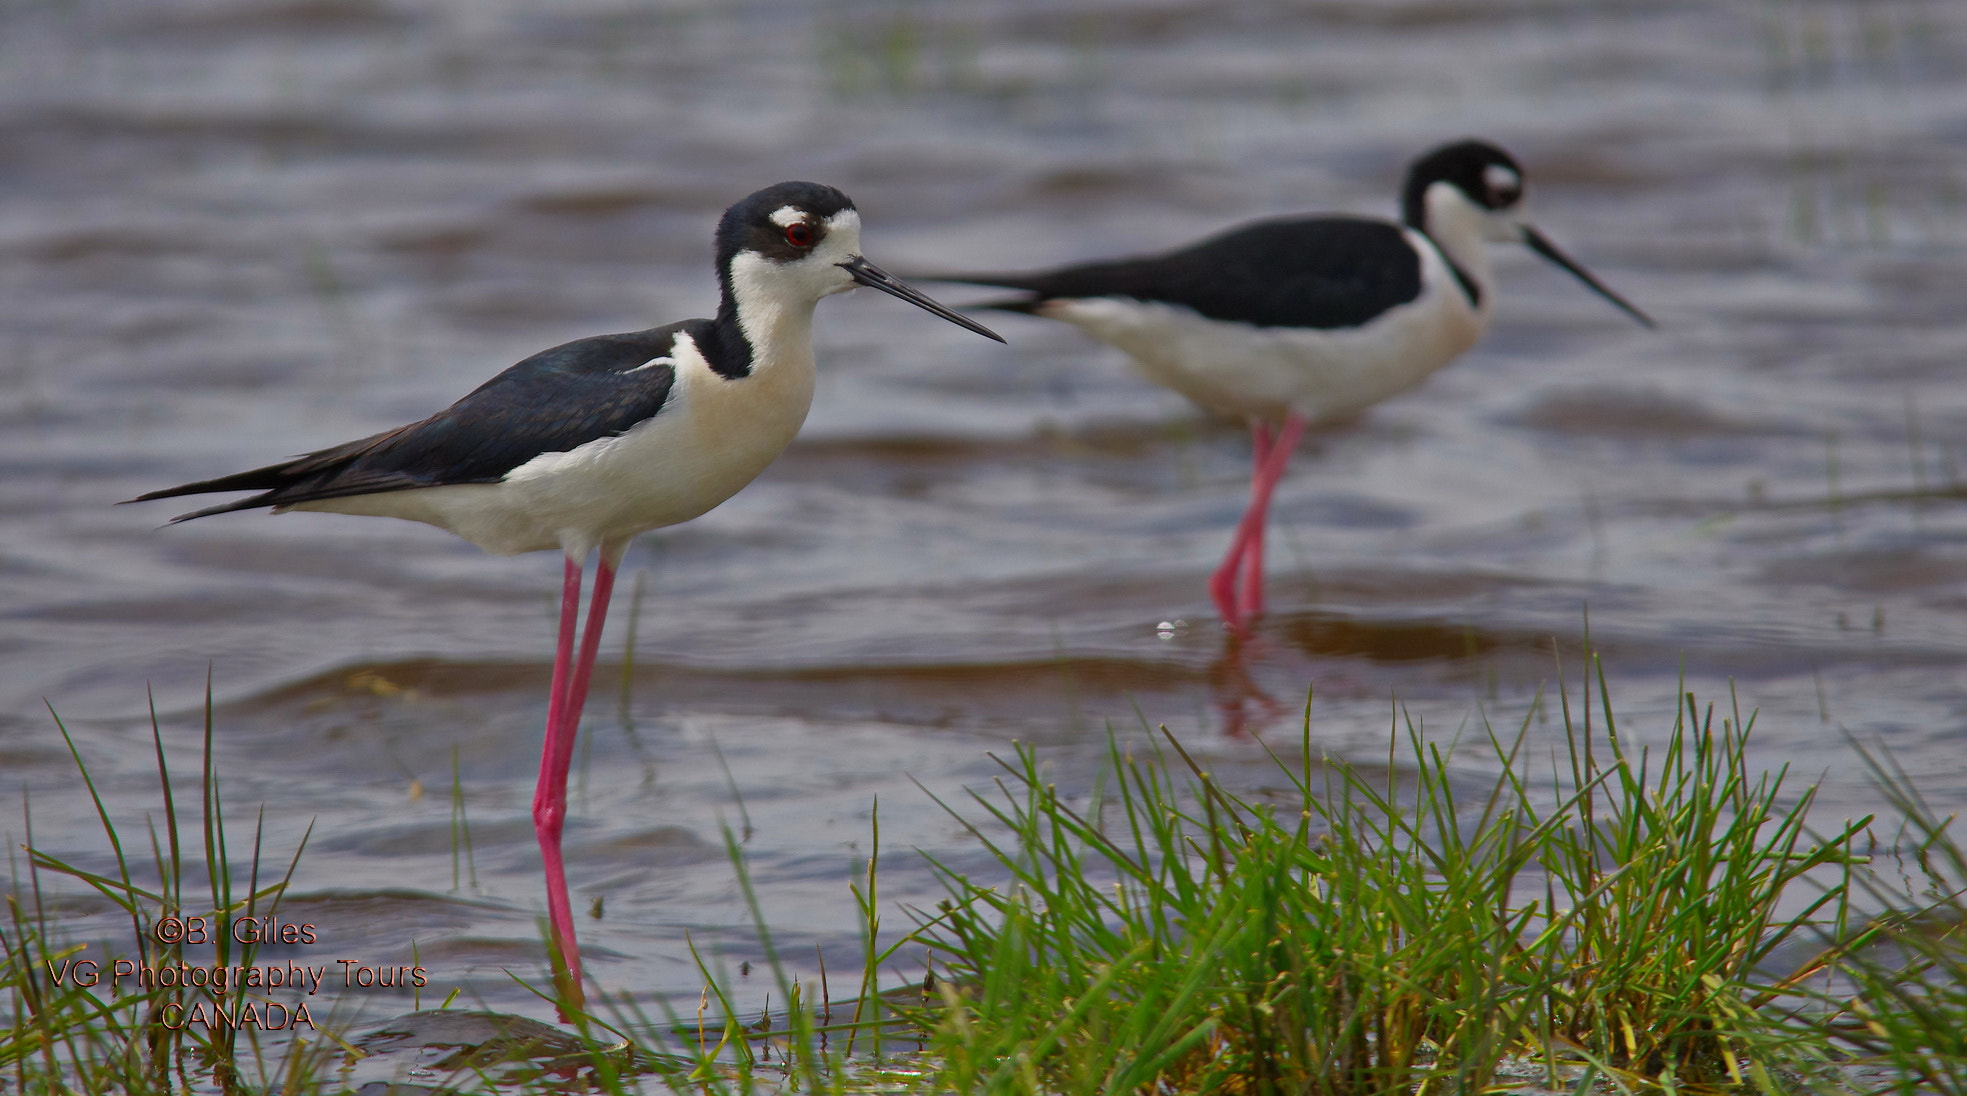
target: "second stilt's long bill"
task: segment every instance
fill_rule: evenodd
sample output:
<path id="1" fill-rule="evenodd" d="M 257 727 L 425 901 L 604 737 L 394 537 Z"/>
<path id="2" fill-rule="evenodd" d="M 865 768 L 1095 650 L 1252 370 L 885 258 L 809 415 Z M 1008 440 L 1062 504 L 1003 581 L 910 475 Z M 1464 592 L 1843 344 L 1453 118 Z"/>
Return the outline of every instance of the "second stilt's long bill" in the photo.
<path id="1" fill-rule="evenodd" d="M 584 338 L 540 352 L 509 368 L 443 411 L 416 423 L 251 471 L 151 492 L 131 501 L 230 491 L 259 493 L 178 517 L 178 521 L 254 507 L 396 517 L 432 524 L 499 555 L 558 548 L 565 556 L 561 615 L 542 759 L 533 812 L 546 878 L 555 980 L 564 1004 L 582 1005 L 581 967 L 560 852 L 568 771 L 615 575 L 630 540 L 645 531 L 690 520 L 720 504 L 757 476 L 792 440 L 808 412 L 814 388 L 813 311 L 820 298 L 860 286 L 873 287 L 1000 342 L 1002 338 L 893 278 L 860 255 L 860 215 L 846 194 L 821 184 L 788 181 L 754 193 L 726 210 L 715 233 L 721 304 L 713 319 L 691 319 L 643 331 Z M 576 653 L 575 636 L 586 557 L 598 555 L 590 606 Z"/>
<path id="2" fill-rule="evenodd" d="M 1340 419 L 1419 384 L 1475 344 L 1490 319 L 1493 297 L 1487 242 L 1521 242 L 1650 328 L 1650 319 L 1575 263 L 1523 218 L 1524 172 L 1515 159 L 1493 144 L 1469 139 L 1434 149 L 1411 165 L 1402 191 L 1402 222 L 1335 215 L 1259 220 L 1172 253 L 1017 274 L 936 274 L 930 278 L 1023 290 L 1029 296 L 985 305 L 1064 321 L 1129 354 L 1148 377 L 1211 410 L 1248 421 L 1255 455 L 1250 502 L 1209 588 L 1217 608 L 1233 629 L 1262 611 L 1262 548 L 1268 505 L 1292 453 L 1308 424 Z"/>

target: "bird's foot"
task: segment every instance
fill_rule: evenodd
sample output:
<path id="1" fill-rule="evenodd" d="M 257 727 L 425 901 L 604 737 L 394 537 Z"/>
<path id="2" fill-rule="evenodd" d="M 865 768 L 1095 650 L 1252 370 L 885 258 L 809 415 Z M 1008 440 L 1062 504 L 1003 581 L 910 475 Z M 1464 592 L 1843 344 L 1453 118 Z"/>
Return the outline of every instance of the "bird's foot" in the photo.
<path id="1" fill-rule="evenodd" d="M 1238 637 L 1245 635 L 1245 619 L 1239 609 L 1236 589 L 1237 572 L 1232 569 L 1224 568 L 1213 575 L 1208 584 L 1208 590 L 1226 630 Z"/>

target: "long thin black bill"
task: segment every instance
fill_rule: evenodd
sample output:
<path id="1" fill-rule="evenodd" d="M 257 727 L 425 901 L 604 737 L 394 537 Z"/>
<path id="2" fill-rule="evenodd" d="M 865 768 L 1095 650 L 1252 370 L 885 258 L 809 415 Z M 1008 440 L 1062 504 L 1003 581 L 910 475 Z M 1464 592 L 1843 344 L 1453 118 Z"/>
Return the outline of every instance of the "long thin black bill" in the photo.
<path id="1" fill-rule="evenodd" d="M 849 273 L 857 283 L 883 292 L 912 304 L 957 325 L 1002 343 L 1007 341 L 990 329 L 950 309 L 894 277 L 860 256 L 838 264 Z"/>
<path id="2" fill-rule="evenodd" d="M 1656 326 L 1651 318 L 1609 288 L 1565 254 L 1533 227 L 1526 225 L 1521 228 L 1523 241 L 1532 251 L 1567 271 L 1591 289 L 1616 306 L 1629 314 L 1646 327 L 1651 328 Z"/>

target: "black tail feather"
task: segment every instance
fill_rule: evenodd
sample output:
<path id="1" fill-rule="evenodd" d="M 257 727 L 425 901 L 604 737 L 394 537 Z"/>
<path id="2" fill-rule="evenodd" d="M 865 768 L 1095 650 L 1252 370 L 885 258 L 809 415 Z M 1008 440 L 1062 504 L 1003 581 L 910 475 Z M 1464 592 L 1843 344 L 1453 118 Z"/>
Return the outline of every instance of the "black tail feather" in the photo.
<path id="1" fill-rule="evenodd" d="M 271 492 L 268 492 L 174 516 L 165 524 L 173 525 L 199 518 L 225 513 L 252 509 L 272 505 Z M 141 498 L 127 501 L 143 501 Z"/>
<path id="2" fill-rule="evenodd" d="M 247 471 L 144 493 L 125 502 L 139 502 L 192 495 L 244 491 L 259 492 L 252 496 L 174 517 L 170 524 L 218 514 L 267 506 L 282 507 L 302 502 L 430 485 L 414 476 L 394 470 L 350 470 L 350 465 L 380 446 L 420 425 L 414 424 Z"/>
<path id="3" fill-rule="evenodd" d="M 191 495 L 237 491 L 256 491 L 260 493 L 229 502 L 174 516 L 166 524 L 173 525 L 198 518 L 277 504 L 275 498 L 280 488 L 292 482 L 292 476 L 287 471 L 293 462 L 240 473 L 212 480 L 196 482 L 150 492 L 122 502 L 118 505 Z"/>
<path id="4" fill-rule="evenodd" d="M 293 483 L 295 466 L 308 458 L 295 458 L 281 463 L 209 480 L 190 483 L 145 493 L 124 502 L 131 503 L 191 495 L 237 491 L 272 491 Z"/>
<path id="5" fill-rule="evenodd" d="M 278 465 L 147 493 L 125 502 L 138 502 L 189 495 L 244 490 L 259 491 L 252 496 L 173 517 L 169 525 L 217 514 L 262 507 L 282 508 L 308 502 L 411 489 L 438 485 L 404 473 L 389 470 L 347 473 L 336 467 L 325 472 L 315 469 L 316 459 L 310 456 Z M 488 479 L 453 482 L 497 482 Z"/>

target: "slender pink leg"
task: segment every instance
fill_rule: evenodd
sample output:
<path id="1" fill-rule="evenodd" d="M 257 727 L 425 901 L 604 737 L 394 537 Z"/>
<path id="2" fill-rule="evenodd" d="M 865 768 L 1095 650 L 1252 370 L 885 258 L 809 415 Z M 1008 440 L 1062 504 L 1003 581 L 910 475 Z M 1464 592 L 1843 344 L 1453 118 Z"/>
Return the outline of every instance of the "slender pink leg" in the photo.
<path id="1" fill-rule="evenodd" d="M 1238 606 L 1237 590 L 1239 574 L 1243 571 L 1249 557 L 1253 510 L 1257 505 L 1257 496 L 1263 470 L 1270 457 L 1273 447 L 1273 438 L 1268 424 L 1254 418 L 1251 423 L 1253 456 L 1252 477 L 1252 502 L 1237 527 L 1223 561 L 1212 575 L 1207 587 L 1221 617 L 1234 630 L 1240 630 L 1244 617 Z M 1257 537 L 1261 539 L 1261 519 L 1254 525 Z M 1260 563 L 1261 545 L 1256 549 Z"/>
<path id="2" fill-rule="evenodd" d="M 1257 470 L 1269 457 L 1273 439 L 1273 435 L 1269 424 L 1259 419 L 1253 419 L 1251 423 L 1253 458 L 1253 480 Z"/>
<path id="3" fill-rule="evenodd" d="M 1262 613 L 1263 558 L 1266 521 L 1260 518 L 1255 527 L 1255 533 L 1245 540 L 1243 561 L 1240 566 L 1241 588 L 1238 603 L 1239 616 L 1247 619 Z M 1253 453 L 1252 482 L 1252 506 L 1257 496 L 1261 472 L 1270 459 L 1274 438 L 1270 425 L 1262 420 L 1252 420 Z"/>
<path id="4" fill-rule="evenodd" d="M 1239 614 L 1247 618 L 1261 613 L 1263 605 L 1263 541 L 1271 501 L 1306 426 L 1306 422 L 1299 414 L 1288 414 L 1285 423 L 1270 440 L 1271 445 L 1253 478 L 1252 504 L 1244 519 L 1249 523 L 1245 545 L 1246 554 Z"/>
<path id="5" fill-rule="evenodd" d="M 1207 588 L 1221 618 L 1233 631 L 1241 628 L 1241 620 L 1237 611 L 1236 592 L 1238 574 L 1244 555 L 1243 521 L 1239 523 L 1228 550 L 1220 564 L 1207 583 Z"/>
<path id="6" fill-rule="evenodd" d="M 566 560 L 561 616 L 549 710 L 533 812 L 546 878 L 555 983 L 563 1003 L 578 1009 L 584 1005 L 576 938 L 561 854 L 561 839 L 566 810 L 566 786 L 577 730 L 614 576 L 605 556 L 598 566 L 594 594 L 578 663 L 574 658 L 574 632 L 578 616 L 583 569 L 582 563 L 570 557 Z"/>
<path id="7" fill-rule="evenodd" d="M 577 664 L 568 699 L 567 719 L 570 723 L 567 748 L 571 759 L 571 743 L 584 707 L 616 576 L 616 571 L 604 555 L 597 562 L 596 575 Z"/>

